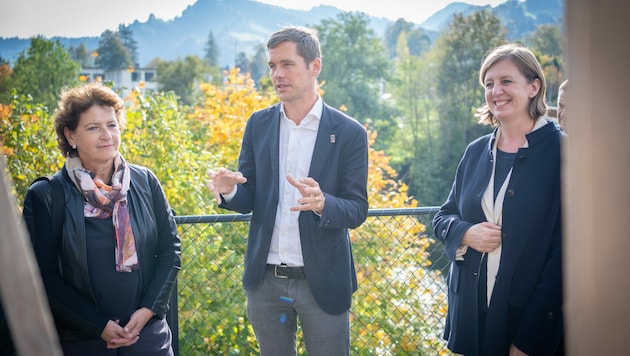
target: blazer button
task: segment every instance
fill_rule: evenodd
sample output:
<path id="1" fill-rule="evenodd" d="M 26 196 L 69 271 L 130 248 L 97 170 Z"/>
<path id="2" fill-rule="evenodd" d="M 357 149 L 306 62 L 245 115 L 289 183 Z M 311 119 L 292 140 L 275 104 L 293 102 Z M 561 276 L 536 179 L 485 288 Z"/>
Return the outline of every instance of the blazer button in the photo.
<path id="1" fill-rule="evenodd" d="M 506 193 L 509 196 L 507 197 L 512 197 L 516 194 L 514 190 L 512 189 L 508 189 Z"/>
<path id="2" fill-rule="evenodd" d="M 554 313 L 552 312 L 548 312 L 547 314 L 547 318 L 550 320 L 554 318 Z"/>
<path id="3" fill-rule="evenodd" d="M 507 240 L 508 238 L 508 234 L 506 233 L 502 233 L 502 238 L 503 240 Z"/>

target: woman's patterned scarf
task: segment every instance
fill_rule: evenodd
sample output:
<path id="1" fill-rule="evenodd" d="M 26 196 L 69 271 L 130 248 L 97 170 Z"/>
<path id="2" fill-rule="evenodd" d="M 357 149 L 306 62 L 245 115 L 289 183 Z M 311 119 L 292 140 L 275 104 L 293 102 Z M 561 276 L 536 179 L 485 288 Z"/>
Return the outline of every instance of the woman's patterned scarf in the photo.
<path id="1" fill-rule="evenodd" d="M 84 204 L 84 216 L 99 219 L 107 219 L 112 217 L 115 232 L 116 244 L 115 250 L 116 272 L 130 272 L 138 268 L 138 261 L 134 237 L 130 222 L 127 197 L 130 181 L 130 171 L 121 154 L 119 154 L 114 160 L 114 170 L 111 180 L 111 187 L 99 178 L 95 178 L 93 173 L 83 168 L 80 157 L 69 157 L 66 161 L 66 167 L 72 180 L 83 194 L 86 200 Z"/>

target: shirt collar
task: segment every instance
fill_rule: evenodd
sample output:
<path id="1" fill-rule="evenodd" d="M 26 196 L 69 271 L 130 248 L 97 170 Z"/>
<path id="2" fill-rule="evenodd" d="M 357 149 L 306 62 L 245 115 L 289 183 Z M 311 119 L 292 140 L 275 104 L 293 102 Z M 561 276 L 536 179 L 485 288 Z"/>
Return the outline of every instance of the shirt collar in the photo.
<path id="1" fill-rule="evenodd" d="M 318 98 L 310 110 L 307 114 L 304 119 L 306 119 L 310 117 L 312 117 L 318 121 L 322 119 L 321 118 L 323 111 L 323 102 L 322 98 L 318 94 Z M 284 103 L 281 102 L 280 108 L 281 114 L 283 119 L 288 119 L 284 109 Z"/>

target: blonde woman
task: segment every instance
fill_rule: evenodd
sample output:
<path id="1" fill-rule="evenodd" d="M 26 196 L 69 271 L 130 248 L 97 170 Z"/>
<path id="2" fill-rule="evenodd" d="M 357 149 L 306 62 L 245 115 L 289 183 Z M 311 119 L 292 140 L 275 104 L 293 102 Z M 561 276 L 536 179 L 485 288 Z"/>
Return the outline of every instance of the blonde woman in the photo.
<path id="1" fill-rule="evenodd" d="M 515 44 L 506 44 L 489 51 L 483 59 L 480 72 L 480 83 L 485 89 L 485 105 L 476 111 L 480 121 L 496 127 L 493 133 L 481 137 L 469 144 L 459 164 L 450 194 L 434 218 L 434 232 L 444 243 L 451 265 L 448 280 L 448 311 L 444 336 L 450 350 L 463 355 L 552 355 L 562 352 L 563 319 L 562 308 L 562 230 L 560 188 L 560 147 L 563 134 L 553 123 L 545 119 L 546 107 L 544 102 L 546 83 L 540 65 L 530 50 Z"/>

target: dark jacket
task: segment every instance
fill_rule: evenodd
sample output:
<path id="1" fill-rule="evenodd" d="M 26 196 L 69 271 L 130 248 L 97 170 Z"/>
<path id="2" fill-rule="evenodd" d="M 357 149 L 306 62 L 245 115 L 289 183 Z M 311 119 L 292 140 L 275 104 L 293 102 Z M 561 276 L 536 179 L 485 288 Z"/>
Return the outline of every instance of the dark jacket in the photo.
<path id="1" fill-rule="evenodd" d="M 526 136 L 530 147 L 519 149 L 505 196 L 502 214 L 502 253 L 491 304 L 487 312 L 483 355 L 506 355 L 512 342 L 521 350 L 530 355 L 552 355 L 563 335 L 562 292 L 562 267 L 561 244 L 562 240 L 561 197 L 561 133 L 551 122 Z M 478 348 L 478 291 L 481 254 L 469 247 L 463 261 L 455 261 L 456 251 L 466 230 L 475 224 L 486 221 L 481 205 L 481 199 L 492 173 L 492 147 L 495 134 L 489 134 L 474 141 L 467 148 L 459 164 L 450 194 L 433 221 L 435 235 L 444 242 L 447 255 L 452 262 L 448 279 L 448 312 L 444 336 L 451 351 L 467 355 L 476 355 Z"/>
<path id="2" fill-rule="evenodd" d="M 305 270 L 308 282 L 315 299 L 324 311 L 335 316 L 350 309 L 352 293 L 357 289 L 357 283 L 348 229 L 357 227 L 365 221 L 368 212 L 367 189 L 368 147 L 366 130 L 354 119 L 324 104 L 308 176 L 318 182 L 326 200 L 321 218 L 311 211 L 302 211 L 299 216 L 300 237 Z M 237 193 L 229 203 L 223 202 L 221 207 L 244 213 L 253 211 L 247 245 L 243 282 L 245 289 L 256 288 L 261 284 L 270 247 L 279 197 L 279 179 L 286 179 L 279 176 L 279 147 L 280 103 L 252 114 L 246 126 L 239 158 L 239 170 L 247 178 L 247 182 L 238 188 Z"/>
<path id="3" fill-rule="evenodd" d="M 0 299 L 0 356 L 7 356 L 14 355 L 15 351 L 9 326 L 8 321 L 5 315 L 3 304 Z"/>
<path id="4" fill-rule="evenodd" d="M 67 335 L 80 333 L 84 337 L 99 338 L 109 318 L 101 312 L 96 304 L 87 269 L 86 236 L 83 212 L 84 198 L 70 179 L 65 168 L 53 176 L 60 183 L 64 190 L 63 234 L 55 233 L 52 210 L 55 205 L 52 201 L 51 182 L 40 180 L 31 185 L 26 195 L 23 214 L 32 242 L 52 311 L 62 339 Z M 169 308 L 168 302 L 175 285 L 176 276 L 180 268 L 180 242 L 173 215 L 159 182 L 151 171 L 143 167 L 129 164 L 131 177 L 128 195 L 128 207 L 138 255 L 141 285 L 140 290 L 141 299 L 138 308 L 147 307 L 157 314 L 154 318 L 164 318 Z"/>

